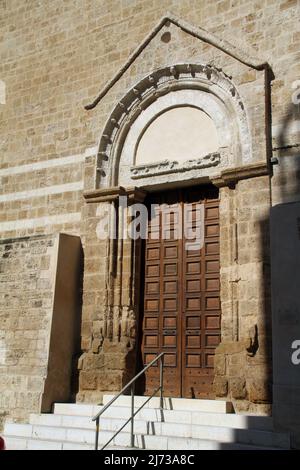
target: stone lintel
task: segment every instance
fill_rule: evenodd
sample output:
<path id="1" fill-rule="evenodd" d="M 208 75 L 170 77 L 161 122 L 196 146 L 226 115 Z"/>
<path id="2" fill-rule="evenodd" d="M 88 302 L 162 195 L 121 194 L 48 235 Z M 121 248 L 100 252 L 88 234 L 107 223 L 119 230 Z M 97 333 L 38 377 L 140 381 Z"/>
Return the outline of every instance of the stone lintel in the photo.
<path id="1" fill-rule="evenodd" d="M 143 202 L 147 193 L 143 190 L 139 188 L 133 187 L 129 187 L 125 188 L 120 186 L 116 187 L 113 187 L 93 190 L 84 192 L 83 195 L 87 203 L 110 202 L 117 201 L 120 196 L 127 196 L 129 201 L 133 203 L 136 202 Z"/>
<path id="2" fill-rule="evenodd" d="M 219 187 L 230 186 L 236 184 L 240 180 L 252 178 L 261 176 L 270 175 L 270 170 L 269 165 L 265 162 L 258 162 L 253 164 L 252 164 L 234 168 L 235 169 L 229 169 L 222 171 L 221 175 L 216 177 L 212 177 L 211 181 L 215 186 Z"/>

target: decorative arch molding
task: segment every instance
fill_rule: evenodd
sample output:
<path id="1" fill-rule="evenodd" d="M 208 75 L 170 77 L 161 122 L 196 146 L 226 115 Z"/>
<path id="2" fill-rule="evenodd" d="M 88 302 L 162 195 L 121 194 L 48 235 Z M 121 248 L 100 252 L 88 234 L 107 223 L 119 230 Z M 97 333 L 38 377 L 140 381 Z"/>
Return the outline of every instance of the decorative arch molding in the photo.
<path id="1" fill-rule="evenodd" d="M 143 130 L 162 112 L 173 107 L 188 105 L 198 108 L 210 116 L 217 128 L 221 141 L 221 148 L 223 169 L 240 166 L 251 163 L 252 159 L 251 137 L 245 108 L 238 91 L 228 76 L 220 70 L 209 65 L 197 64 L 178 64 L 158 69 L 145 77 L 131 89 L 127 93 L 115 107 L 106 123 L 100 141 L 97 165 L 97 175 L 96 188 L 113 187 L 119 185 L 119 172 L 120 160 L 124 158 L 123 165 L 133 166 L 136 148 Z M 217 160 L 213 158 L 214 166 Z M 128 167 L 126 172 L 130 172 Z"/>

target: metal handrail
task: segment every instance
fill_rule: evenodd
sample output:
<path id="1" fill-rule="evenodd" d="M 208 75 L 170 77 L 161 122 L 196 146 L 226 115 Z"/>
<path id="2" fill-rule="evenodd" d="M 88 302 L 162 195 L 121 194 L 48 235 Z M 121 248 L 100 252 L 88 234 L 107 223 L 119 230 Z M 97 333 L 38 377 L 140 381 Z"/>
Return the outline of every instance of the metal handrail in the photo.
<path id="1" fill-rule="evenodd" d="M 134 447 L 134 419 L 137 414 L 150 400 L 159 390 L 160 392 L 160 408 L 163 409 L 163 362 L 162 358 L 165 353 L 163 352 L 157 356 L 146 366 L 129 382 L 123 387 L 121 391 L 110 400 L 92 419 L 92 421 L 96 421 L 95 448 L 95 450 L 98 450 L 99 429 L 99 425 L 100 417 L 130 386 L 131 388 L 131 416 L 125 423 L 105 444 L 101 449 L 102 450 L 117 436 L 127 424 L 131 421 L 131 447 Z M 134 386 L 137 379 L 149 368 L 158 361 L 160 359 L 160 384 L 159 386 L 146 401 L 142 404 L 138 410 L 134 411 Z"/>

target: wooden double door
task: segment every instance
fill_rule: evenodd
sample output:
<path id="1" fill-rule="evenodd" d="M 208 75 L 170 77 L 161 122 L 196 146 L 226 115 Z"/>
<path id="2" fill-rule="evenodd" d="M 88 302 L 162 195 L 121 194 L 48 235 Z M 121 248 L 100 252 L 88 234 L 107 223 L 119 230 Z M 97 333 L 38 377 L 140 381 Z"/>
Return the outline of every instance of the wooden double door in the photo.
<path id="1" fill-rule="evenodd" d="M 148 237 L 145 244 L 143 312 L 141 348 L 142 365 L 148 364 L 157 354 L 164 351 L 164 395 L 173 397 L 213 398 L 214 352 L 220 341 L 221 312 L 220 307 L 219 238 L 219 205 L 218 190 L 209 186 L 185 189 L 153 194 L 148 199 Z M 152 366 L 146 373 L 144 379 L 144 393 L 149 396 L 159 384 L 159 366 Z"/>

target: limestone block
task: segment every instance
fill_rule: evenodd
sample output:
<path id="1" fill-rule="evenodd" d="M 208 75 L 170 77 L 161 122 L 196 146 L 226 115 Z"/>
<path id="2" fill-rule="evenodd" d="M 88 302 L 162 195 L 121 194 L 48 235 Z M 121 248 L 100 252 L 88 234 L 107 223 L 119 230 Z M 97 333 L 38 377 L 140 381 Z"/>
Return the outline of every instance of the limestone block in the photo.
<path id="1" fill-rule="evenodd" d="M 95 390 L 96 388 L 97 382 L 96 377 L 94 371 L 90 372 L 85 371 L 81 371 L 80 376 L 80 388 L 83 390 Z"/>
<path id="2" fill-rule="evenodd" d="M 83 364 L 83 369 L 88 371 L 93 370 L 103 369 L 105 366 L 105 356 L 102 354 L 98 354 L 88 353 L 84 355 Z"/>
<path id="3" fill-rule="evenodd" d="M 267 402 L 267 403 L 271 401 L 271 386 L 270 382 L 265 379 L 262 379 L 256 378 L 251 380 L 247 380 L 247 388 L 249 391 L 249 398 L 251 402 L 256 403 L 263 403 Z"/>
<path id="4" fill-rule="evenodd" d="M 214 391 L 217 397 L 223 397 L 227 396 L 228 392 L 228 382 L 226 378 L 224 377 L 216 377 L 213 385 Z"/>
<path id="5" fill-rule="evenodd" d="M 216 348 L 215 353 L 218 354 L 233 354 L 237 353 L 246 352 L 245 351 L 249 344 L 249 340 L 246 338 L 247 339 L 242 339 L 238 341 L 231 341 L 221 342 L 219 346 Z"/>
<path id="6" fill-rule="evenodd" d="M 225 375 L 226 371 L 226 359 L 224 355 L 219 354 L 215 356 L 214 367 L 215 372 L 216 376 L 220 376 Z"/>
<path id="7" fill-rule="evenodd" d="M 236 378 L 231 378 L 229 382 L 229 389 L 231 394 L 234 399 L 243 399 L 247 397 L 246 383 L 245 379 L 238 377 L 234 377 Z"/>
<path id="8" fill-rule="evenodd" d="M 119 369 L 115 371 L 103 372 L 99 372 L 96 374 L 97 382 L 97 386 L 98 390 L 117 391 L 119 391 L 122 387 L 122 373 Z"/>

